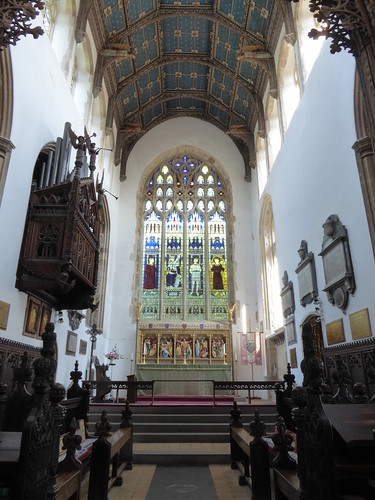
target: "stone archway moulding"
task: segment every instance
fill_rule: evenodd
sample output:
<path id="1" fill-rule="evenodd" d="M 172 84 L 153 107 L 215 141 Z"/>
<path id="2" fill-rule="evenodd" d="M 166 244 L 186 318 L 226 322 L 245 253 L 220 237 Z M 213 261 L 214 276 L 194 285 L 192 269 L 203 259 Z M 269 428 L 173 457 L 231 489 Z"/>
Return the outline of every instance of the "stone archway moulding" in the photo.
<path id="1" fill-rule="evenodd" d="M 0 204 L 2 198 L 8 169 L 11 151 L 15 147 L 10 140 L 13 112 L 13 80 L 11 58 L 9 48 L 7 48 L 0 52 L 0 73 L 1 77 L 0 84 Z"/>
<path id="2" fill-rule="evenodd" d="M 206 162 L 214 168 L 219 175 L 226 189 L 228 206 L 226 219 L 228 231 L 227 241 L 228 249 L 228 265 L 230 265 L 230 273 L 234 278 L 228 285 L 231 302 L 235 301 L 234 283 L 235 279 L 234 258 L 233 260 L 234 246 L 234 225 L 232 184 L 229 176 L 221 162 L 203 150 L 194 146 L 183 145 L 166 150 L 162 153 L 152 160 L 144 170 L 139 182 L 136 197 L 136 231 L 135 254 L 140 255 L 142 251 L 143 206 L 144 202 L 144 187 L 148 178 L 155 169 L 163 163 L 179 156 L 186 155 L 200 160 Z M 133 304 L 137 304 L 140 290 L 140 281 L 141 265 L 139 259 L 137 259 L 135 268 L 133 284 Z M 134 315 L 137 309 L 134 308 Z"/>

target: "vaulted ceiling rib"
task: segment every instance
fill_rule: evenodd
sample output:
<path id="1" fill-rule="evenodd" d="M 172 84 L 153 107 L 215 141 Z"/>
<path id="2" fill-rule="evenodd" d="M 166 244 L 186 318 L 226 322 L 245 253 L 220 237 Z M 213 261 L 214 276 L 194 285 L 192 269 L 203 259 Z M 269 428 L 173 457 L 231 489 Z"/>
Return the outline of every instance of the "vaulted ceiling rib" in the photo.
<path id="1" fill-rule="evenodd" d="M 138 139 L 157 123 L 175 116 L 197 116 L 213 124 L 233 137 L 246 161 L 255 156 L 249 149 L 253 143 L 254 126 L 257 122 L 262 133 L 264 118 L 260 105 L 268 81 L 277 97 L 277 85 L 274 67 L 273 56 L 269 51 L 275 44 L 268 37 L 277 36 L 274 27 L 281 24 L 270 21 L 277 16 L 284 16 L 288 11 L 287 0 L 95 0 L 91 0 L 89 8 L 88 17 L 99 55 L 95 72 L 93 92 L 96 96 L 105 84 L 110 100 L 110 106 L 107 117 L 107 132 L 111 128 L 113 120 L 121 134 L 121 142 L 126 157 Z"/>

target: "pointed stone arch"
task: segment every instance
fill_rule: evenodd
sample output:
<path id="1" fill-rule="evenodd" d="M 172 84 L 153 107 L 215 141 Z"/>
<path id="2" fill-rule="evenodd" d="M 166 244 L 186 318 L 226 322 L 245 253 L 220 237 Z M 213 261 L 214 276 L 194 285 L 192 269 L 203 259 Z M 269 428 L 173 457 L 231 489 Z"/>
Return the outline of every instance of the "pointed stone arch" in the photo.
<path id="1" fill-rule="evenodd" d="M 1 77 L 0 84 L 0 204 L 4 190 L 11 152 L 15 147 L 10 140 L 13 112 L 13 79 L 11 58 L 9 48 L 7 48 L 0 52 L 0 73 Z"/>

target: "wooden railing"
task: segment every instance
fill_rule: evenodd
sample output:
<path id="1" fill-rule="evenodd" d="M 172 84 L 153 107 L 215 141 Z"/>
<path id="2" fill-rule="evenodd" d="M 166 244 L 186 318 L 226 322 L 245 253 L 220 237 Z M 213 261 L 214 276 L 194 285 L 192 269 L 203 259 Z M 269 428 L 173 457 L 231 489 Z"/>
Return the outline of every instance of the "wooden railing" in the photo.
<path id="1" fill-rule="evenodd" d="M 99 388 L 106 388 L 110 390 L 110 391 L 115 390 L 116 392 L 115 402 L 119 401 L 119 390 L 134 391 L 137 393 L 138 390 L 151 390 L 151 405 L 154 401 L 154 381 L 90 381 L 91 389 L 96 390 Z"/>
<path id="2" fill-rule="evenodd" d="M 236 382 L 226 381 L 202 380 L 191 380 L 190 383 L 203 382 L 212 383 L 212 389 L 213 405 L 216 406 L 216 395 L 217 391 L 224 390 L 230 391 L 239 390 L 248 390 L 249 405 L 251 402 L 251 391 L 260 390 L 274 391 L 277 389 L 285 389 L 285 381 L 240 381 Z M 151 406 L 154 402 L 154 385 L 159 382 L 163 382 L 163 384 L 181 382 L 181 380 L 154 380 L 150 381 L 90 381 L 91 389 L 97 390 L 101 388 L 105 388 L 111 391 L 116 391 L 115 402 L 119 402 L 119 391 L 122 390 L 139 392 L 137 390 L 147 390 L 151 391 Z"/>
<path id="3" fill-rule="evenodd" d="M 248 399 L 249 405 L 251 402 L 251 391 L 258 390 L 275 390 L 280 387 L 285 388 L 285 381 L 239 381 L 235 382 L 231 381 L 227 382 L 213 381 L 213 397 L 214 405 L 216 405 L 216 391 L 221 390 L 248 390 Z"/>

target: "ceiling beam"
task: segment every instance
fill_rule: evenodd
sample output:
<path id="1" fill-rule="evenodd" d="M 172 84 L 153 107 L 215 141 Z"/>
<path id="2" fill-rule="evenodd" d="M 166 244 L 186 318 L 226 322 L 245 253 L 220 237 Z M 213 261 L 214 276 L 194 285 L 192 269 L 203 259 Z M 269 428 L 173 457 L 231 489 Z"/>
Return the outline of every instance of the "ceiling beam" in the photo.
<path id="1" fill-rule="evenodd" d="M 215 6 L 174 6 L 161 6 L 156 10 L 149 13 L 133 23 L 131 26 L 126 29 L 121 30 L 111 37 L 106 38 L 111 42 L 122 41 L 126 37 L 128 37 L 136 31 L 153 22 L 160 21 L 178 16 L 195 16 L 212 21 L 214 23 L 219 23 L 237 33 L 243 38 L 245 42 L 264 45 L 265 41 L 263 37 L 251 32 L 246 31 L 246 28 L 243 28 L 223 15 L 219 14 L 215 9 Z"/>

